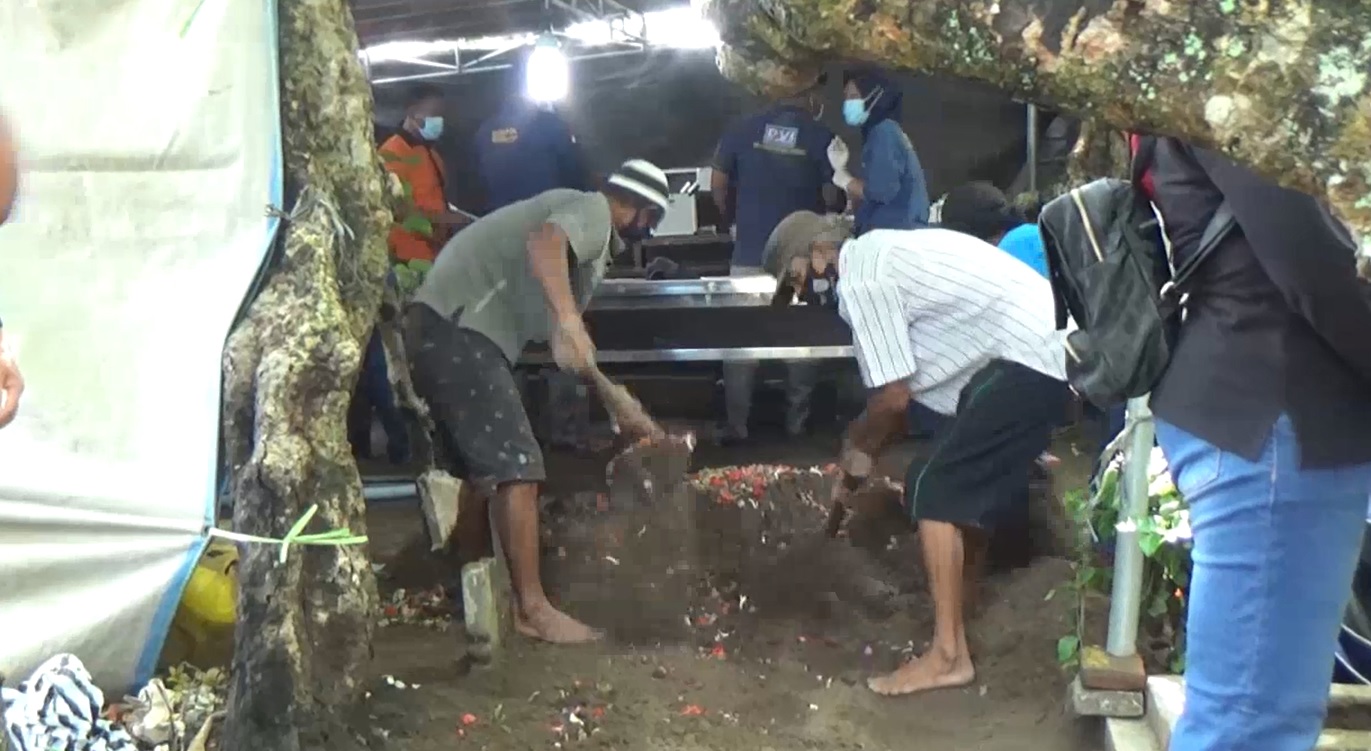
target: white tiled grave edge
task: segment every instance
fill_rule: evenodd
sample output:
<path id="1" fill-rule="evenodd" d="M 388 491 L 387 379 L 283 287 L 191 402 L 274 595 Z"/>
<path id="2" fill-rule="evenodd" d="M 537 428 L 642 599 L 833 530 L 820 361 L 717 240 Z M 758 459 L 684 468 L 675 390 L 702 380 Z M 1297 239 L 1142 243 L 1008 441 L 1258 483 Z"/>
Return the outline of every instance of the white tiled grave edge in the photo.
<path id="1" fill-rule="evenodd" d="M 1110 718 L 1106 720 L 1106 748 L 1110 751 L 1164 751 L 1169 744 L 1171 732 L 1183 709 L 1184 703 L 1184 682 L 1180 676 L 1153 676 L 1148 679 L 1147 692 L 1147 710 L 1143 720 Z M 1371 731 L 1326 728 L 1320 736 L 1314 751 L 1371 751 Z M 1330 691 L 1330 709 L 1362 706 L 1371 709 L 1371 687 L 1335 684 Z"/>

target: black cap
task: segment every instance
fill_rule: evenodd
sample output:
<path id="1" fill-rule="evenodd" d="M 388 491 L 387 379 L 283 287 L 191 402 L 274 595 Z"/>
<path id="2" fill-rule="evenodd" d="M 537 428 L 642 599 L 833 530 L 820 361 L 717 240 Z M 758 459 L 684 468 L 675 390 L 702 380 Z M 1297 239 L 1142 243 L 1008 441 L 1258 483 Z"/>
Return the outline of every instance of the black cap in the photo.
<path id="1" fill-rule="evenodd" d="M 1013 209 L 1003 192 L 988 182 L 973 182 L 956 187 L 945 196 L 941 209 L 940 227 L 965 233 L 988 241 L 1023 223 L 1017 212 Z"/>

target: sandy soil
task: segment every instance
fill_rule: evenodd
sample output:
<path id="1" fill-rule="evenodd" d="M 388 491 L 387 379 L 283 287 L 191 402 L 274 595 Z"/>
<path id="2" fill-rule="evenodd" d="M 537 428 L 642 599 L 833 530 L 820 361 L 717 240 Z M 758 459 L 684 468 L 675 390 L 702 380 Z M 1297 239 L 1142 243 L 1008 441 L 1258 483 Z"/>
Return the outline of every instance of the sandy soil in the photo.
<path id="1" fill-rule="evenodd" d="M 399 601 L 434 606 L 423 626 L 400 623 L 381 628 L 376 643 L 375 721 L 403 749 L 661 749 L 665 751 L 834 749 L 1025 750 L 1095 751 L 1099 729 L 1064 712 L 1066 676 L 1055 663 L 1055 641 L 1067 629 L 1063 599 L 1048 596 L 1071 575 L 1067 562 L 1048 558 L 990 576 L 970 636 L 979 678 L 973 687 L 899 699 L 875 697 L 864 685 L 865 676 L 893 667 L 909 652 L 921 649 L 931 632 L 931 612 L 913 537 L 866 533 L 863 547 L 821 539 L 823 475 L 751 468 L 700 480 L 647 506 L 602 493 L 604 463 L 560 457 L 553 461 L 544 559 L 550 590 L 564 608 L 611 633 L 605 644 L 580 648 L 553 647 L 516 639 L 499 667 L 471 669 L 464 660 L 459 626 L 441 630 L 446 610 L 433 589 L 442 585 L 443 564 L 417 552 L 418 512 L 406 505 L 382 504 L 372 513 L 374 555 L 382 568 L 382 590 Z M 696 466 L 781 461 L 800 467 L 830 454 L 827 445 L 791 445 L 740 452 L 702 448 Z M 1063 445 L 1065 475 L 1080 475 Z M 405 610 L 395 620 L 426 620 Z"/>

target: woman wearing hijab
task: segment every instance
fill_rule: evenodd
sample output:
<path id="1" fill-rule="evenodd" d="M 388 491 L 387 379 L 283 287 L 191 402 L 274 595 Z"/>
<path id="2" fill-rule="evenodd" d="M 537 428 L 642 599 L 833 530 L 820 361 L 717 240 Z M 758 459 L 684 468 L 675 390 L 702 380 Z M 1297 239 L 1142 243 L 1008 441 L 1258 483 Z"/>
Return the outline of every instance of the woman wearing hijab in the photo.
<path id="1" fill-rule="evenodd" d="M 857 203 L 855 215 L 855 231 L 859 235 L 874 229 L 912 230 L 928 226 L 929 204 L 925 176 L 914 147 L 899 124 L 902 95 L 894 83 L 875 72 L 848 78 L 846 83 L 843 116 L 848 125 L 859 128 L 863 136 L 862 159 L 862 178 L 855 178 L 847 170 L 849 155 L 846 145 L 836 137 L 829 147 L 828 155 L 835 172 L 833 183 Z"/>

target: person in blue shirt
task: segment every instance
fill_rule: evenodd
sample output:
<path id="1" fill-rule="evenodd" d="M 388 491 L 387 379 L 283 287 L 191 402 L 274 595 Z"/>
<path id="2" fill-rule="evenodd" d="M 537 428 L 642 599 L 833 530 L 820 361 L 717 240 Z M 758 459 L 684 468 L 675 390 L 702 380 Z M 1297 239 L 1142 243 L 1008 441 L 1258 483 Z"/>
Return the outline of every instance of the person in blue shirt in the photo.
<path id="1" fill-rule="evenodd" d="M 862 178 L 853 177 L 847 169 L 849 152 L 841 140 L 833 141 L 827 152 L 834 171 L 834 185 L 845 191 L 856 205 L 854 230 L 858 236 L 874 229 L 910 230 L 927 226 L 930 206 L 925 175 L 914 147 L 899 123 L 902 95 L 894 82 L 876 73 L 848 76 L 844 90 L 843 115 L 846 123 L 861 130 L 863 141 L 861 156 Z"/>
<path id="2" fill-rule="evenodd" d="M 955 188 L 944 197 L 941 213 L 940 226 L 974 236 L 998 247 L 1029 266 L 1045 278 L 1051 278 L 1044 247 L 1036 223 L 1027 223 L 1022 216 L 1009 202 L 1003 192 L 988 182 L 971 182 Z"/>
<path id="3" fill-rule="evenodd" d="M 485 120 L 476 132 L 474 150 L 486 196 L 486 214 L 558 188 L 590 191 L 592 180 L 583 152 L 570 127 L 553 106 L 532 102 L 523 93 L 527 56 L 510 71 L 509 88 L 513 93 L 495 114 Z M 590 406 L 588 389 L 577 377 L 558 371 L 548 373 L 546 380 L 548 405 L 547 436 L 551 445 L 575 451 L 596 449 L 590 440 Z"/>
<path id="4" fill-rule="evenodd" d="M 476 134 L 474 148 L 487 199 L 487 213 L 553 189 L 562 188 L 586 191 L 591 189 L 591 179 L 583 152 L 569 126 L 554 107 L 535 103 L 520 94 L 510 97 L 498 111 L 482 123 Z M 510 85 L 522 85 L 522 66 L 517 66 Z"/>
<path id="5" fill-rule="evenodd" d="M 726 223 L 736 229 L 730 272 L 734 276 L 765 275 L 762 259 L 767 240 L 780 221 L 796 211 L 811 211 L 822 214 L 826 211 L 825 189 L 834 177 L 826 152 L 836 135 L 817 120 L 822 112 L 821 87 L 824 82 L 822 77 L 804 91 L 778 101 L 766 109 L 733 123 L 721 138 L 712 167 L 711 194 Z M 724 441 L 747 440 L 757 362 L 728 362 L 723 367 L 726 419 Z M 813 362 L 790 362 L 788 368 L 786 432 L 793 437 L 804 433 L 809 413 L 809 402 L 818 372 Z"/>

